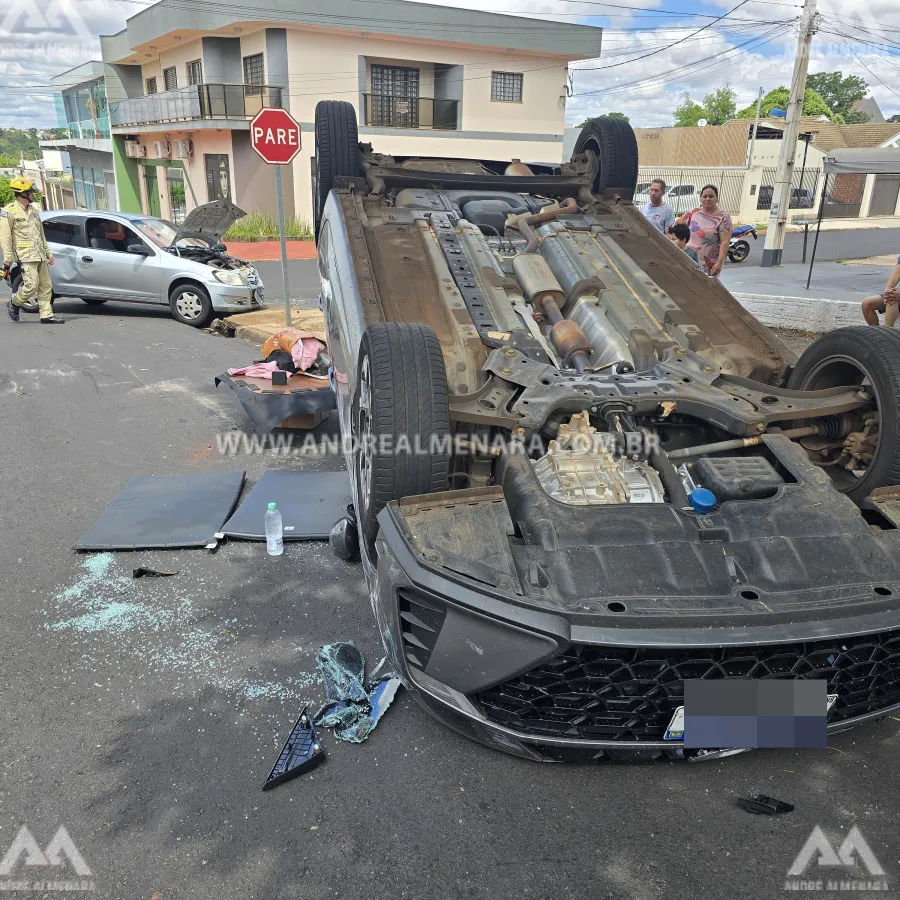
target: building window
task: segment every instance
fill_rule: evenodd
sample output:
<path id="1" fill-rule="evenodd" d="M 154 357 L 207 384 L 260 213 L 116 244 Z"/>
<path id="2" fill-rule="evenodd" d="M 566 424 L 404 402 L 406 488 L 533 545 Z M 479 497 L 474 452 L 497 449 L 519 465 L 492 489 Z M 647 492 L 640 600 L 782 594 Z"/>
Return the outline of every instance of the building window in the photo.
<path id="1" fill-rule="evenodd" d="M 262 86 L 265 82 L 264 61 L 264 54 L 261 53 L 243 58 L 244 85 Z M 246 88 L 245 94 L 257 94 L 262 93 L 261 87 L 255 88 Z"/>
<path id="2" fill-rule="evenodd" d="M 202 84 L 203 80 L 202 68 L 202 64 L 201 60 L 187 62 L 187 69 L 188 85 L 197 85 Z"/>
<path id="3" fill-rule="evenodd" d="M 157 85 L 157 81 L 156 77 L 146 78 L 146 92 L 147 96 L 156 94 L 158 91 Z"/>
<path id="4" fill-rule="evenodd" d="M 169 91 L 177 89 L 177 70 L 174 66 L 163 70 L 164 87 L 166 91 Z"/>
<path id="5" fill-rule="evenodd" d="M 491 101 L 521 103 L 523 91 L 523 75 L 520 73 L 492 72 Z"/>
<path id="6" fill-rule="evenodd" d="M 372 91 L 369 100 L 366 119 L 368 125 L 415 128 L 419 126 L 419 95 L 420 73 L 418 68 L 392 66 L 373 64 L 371 70 Z"/>
<path id="7" fill-rule="evenodd" d="M 208 201 L 224 200 L 231 201 L 231 191 L 229 165 L 229 159 L 227 154 L 205 154 L 205 161 Z"/>

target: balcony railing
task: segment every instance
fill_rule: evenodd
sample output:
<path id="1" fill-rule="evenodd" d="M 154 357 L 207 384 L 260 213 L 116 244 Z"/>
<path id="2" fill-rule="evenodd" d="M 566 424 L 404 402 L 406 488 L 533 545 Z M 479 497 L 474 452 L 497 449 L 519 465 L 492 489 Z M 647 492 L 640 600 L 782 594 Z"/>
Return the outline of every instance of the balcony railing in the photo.
<path id="1" fill-rule="evenodd" d="M 459 101 L 455 100 L 414 97 L 402 97 L 389 95 L 365 93 L 365 125 L 371 126 L 452 130 L 459 129 L 458 110 Z"/>
<path id="2" fill-rule="evenodd" d="M 96 125 L 92 119 L 72 122 L 68 122 L 66 127 L 68 128 L 71 138 L 76 139 L 110 139 L 110 125 L 108 116 L 98 116 Z"/>
<path id="3" fill-rule="evenodd" d="M 200 84 L 117 102 L 112 108 L 112 126 L 117 127 L 128 127 L 152 124 L 207 119 L 250 119 L 264 107 L 282 107 L 282 91 L 280 87 L 252 84 Z"/>

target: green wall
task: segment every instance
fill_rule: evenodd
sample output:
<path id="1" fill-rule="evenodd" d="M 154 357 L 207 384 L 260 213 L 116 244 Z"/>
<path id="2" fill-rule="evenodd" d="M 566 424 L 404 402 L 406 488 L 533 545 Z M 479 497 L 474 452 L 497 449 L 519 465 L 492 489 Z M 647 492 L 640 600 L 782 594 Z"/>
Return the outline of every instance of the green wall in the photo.
<path id="1" fill-rule="evenodd" d="M 118 135 L 113 135 L 113 156 L 117 187 L 119 210 L 123 212 L 142 214 L 141 201 L 141 193 L 139 179 L 139 167 L 136 159 L 127 157 L 125 151 L 125 137 Z"/>

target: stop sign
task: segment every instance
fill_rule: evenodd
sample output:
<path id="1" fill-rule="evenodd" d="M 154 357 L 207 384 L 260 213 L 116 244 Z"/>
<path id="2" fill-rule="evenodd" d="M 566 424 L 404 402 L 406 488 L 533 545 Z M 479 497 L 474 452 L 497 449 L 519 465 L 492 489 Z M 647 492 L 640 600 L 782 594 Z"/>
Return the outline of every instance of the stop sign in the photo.
<path id="1" fill-rule="evenodd" d="M 251 141 L 253 148 L 267 164 L 286 165 L 292 162 L 301 149 L 301 131 L 300 126 L 287 110 L 279 108 L 264 108 L 255 116 L 250 125 Z"/>

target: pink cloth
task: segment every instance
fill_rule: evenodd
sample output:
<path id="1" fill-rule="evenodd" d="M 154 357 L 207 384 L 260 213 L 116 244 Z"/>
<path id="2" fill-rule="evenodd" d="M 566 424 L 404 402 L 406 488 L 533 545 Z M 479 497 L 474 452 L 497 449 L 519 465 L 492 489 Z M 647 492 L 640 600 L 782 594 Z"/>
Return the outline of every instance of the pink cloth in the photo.
<path id="1" fill-rule="evenodd" d="M 706 213 L 701 209 L 695 209 L 684 217 L 691 231 L 691 236 L 688 246 L 697 251 L 698 261 L 705 270 L 709 274 L 719 258 L 721 238 L 726 234 L 730 235 L 733 231 L 733 223 L 729 214 L 723 210 L 711 215 Z"/>
<path id="2" fill-rule="evenodd" d="M 227 369 L 230 376 L 241 375 L 248 377 L 267 379 L 271 380 L 273 372 L 280 370 L 275 362 L 264 362 L 254 364 L 248 367 Z M 287 372 L 288 378 L 293 373 Z"/>
<path id="3" fill-rule="evenodd" d="M 291 352 L 293 361 L 298 370 L 305 372 L 314 364 L 321 351 L 325 349 L 325 344 L 314 338 L 303 338 L 296 342 Z"/>

